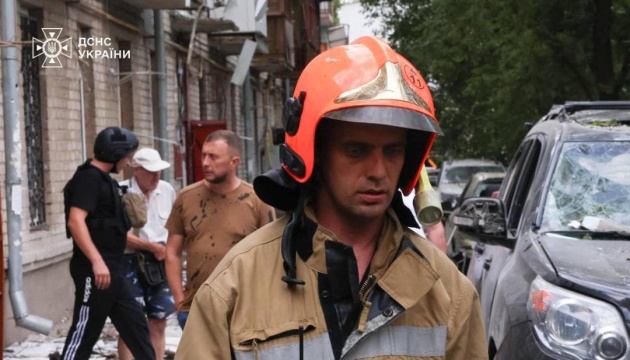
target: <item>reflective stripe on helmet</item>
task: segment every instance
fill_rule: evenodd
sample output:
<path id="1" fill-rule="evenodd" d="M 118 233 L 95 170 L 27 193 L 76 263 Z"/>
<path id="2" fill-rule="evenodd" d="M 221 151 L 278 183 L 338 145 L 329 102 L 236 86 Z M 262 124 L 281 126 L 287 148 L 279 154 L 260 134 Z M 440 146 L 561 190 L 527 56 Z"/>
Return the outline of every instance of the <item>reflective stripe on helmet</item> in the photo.
<path id="1" fill-rule="evenodd" d="M 342 93 L 338 98 L 333 101 L 336 103 L 340 103 L 364 100 L 399 100 L 413 103 L 423 108 L 428 112 L 432 111 L 427 103 L 412 89 L 408 83 L 404 81 L 399 64 L 394 64 L 390 62 L 386 62 L 384 66 L 380 68 L 377 75 L 373 80 L 354 89 Z M 416 86 L 424 86 L 422 82 L 418 85 L 416 82 Z"/>

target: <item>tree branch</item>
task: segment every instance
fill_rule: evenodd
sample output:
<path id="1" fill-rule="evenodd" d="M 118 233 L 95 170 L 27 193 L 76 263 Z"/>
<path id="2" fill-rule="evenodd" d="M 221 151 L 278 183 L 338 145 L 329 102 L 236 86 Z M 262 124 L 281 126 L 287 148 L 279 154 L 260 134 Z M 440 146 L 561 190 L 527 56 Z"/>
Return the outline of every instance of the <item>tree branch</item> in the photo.
<path id="1" fill-rule="evenodd" d="M 614 90 L 614 94 L 618 96 L 625 84 L 630 81 L 628 75 L 630 72 L 630 50 L 625 53 L 623 60 L 622 67 L 619 73 L 615 82 Z"/>

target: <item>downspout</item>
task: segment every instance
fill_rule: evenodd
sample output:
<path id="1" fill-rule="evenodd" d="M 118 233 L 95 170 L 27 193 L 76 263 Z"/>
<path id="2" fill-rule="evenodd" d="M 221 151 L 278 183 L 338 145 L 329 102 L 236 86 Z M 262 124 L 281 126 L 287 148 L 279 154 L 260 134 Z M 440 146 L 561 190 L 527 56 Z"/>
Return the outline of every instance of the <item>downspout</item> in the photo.
<path id="1" fill-rule="evenodd" d="M 166 65 L 164 28 L 162 14 L 161 10 L 154 10 L 154 40 L 157 77 L 157 90 L 158 104 L 157 109 L 158 113 L 159 133 L 159 137 L 163 139 L 168 139 L 167 128 L 167 100 Z M 168 143 L 161 141 L 159 146 L 162 159 L 169 161 L 168 153 Z M 170 176 L 169 168 L 162 170 L 162 178 L 169 182 Z"/>
<path id="2" fill-rule="evenodd" d="M 84 72 L 80 71 L 79 87 L 80 95 L 80 100 L 81 134 L 81 142 L 82 158 L 82 162 L 85 162 L 87 160 L 86 141 L 86 134 L 85 113 L 84 90 L 84 84 L 83 73 Z"/>
<path id="3" fill-rule="evenodd" d="M 245 153 L 247 181 L 251 183 L 256 173 L 254 130 L 253 127 L 254 120 L 252 114 L 253 102 L 252 97 L 251 77 L 249 71 L 248 69 L 243 86 L 244 127 Z"/>
<path id="4" fill-rule="evenodd" d="M 23 277 L 22 260 L 22 216 L 22 194 L 20 170 L 21 166 L 21 130 L 18 107 L 18 76 L 19 72 L 17 47 L 11 43 L 16 41 L 15 23 L 16 9 L 14 0 L 3 0 L 0 22 L 1 26 L 0 40 L 6 41 L 8 45 L 1 48 L 2 77 L 4 122 L 5 161 L 6 173 L 5 171 L 7 227 L 9 258 L 9 293 L 16 325 L 43 334 L 49 334 L 53 324 L 52 320 L 29 314 L 22 286 Z"/>

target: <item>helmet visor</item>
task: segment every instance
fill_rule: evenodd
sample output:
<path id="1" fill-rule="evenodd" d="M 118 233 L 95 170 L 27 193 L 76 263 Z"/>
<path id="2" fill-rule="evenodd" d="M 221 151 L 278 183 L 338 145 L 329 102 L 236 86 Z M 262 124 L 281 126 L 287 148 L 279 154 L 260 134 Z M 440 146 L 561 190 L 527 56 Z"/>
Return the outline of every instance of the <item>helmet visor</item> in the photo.
<path id="1" fill-rule="evenodd" d="M 341 109 L 328 113 L 323 117 L 338 120 L 359 123 L 385 125 L 435 133 L 439 135 L 443 134 L 438 124 L 435 120 L 428 116 L 419 112 L 403 108 L 387 106 L 365 106 L 361 107 L 354 107 Z"/>

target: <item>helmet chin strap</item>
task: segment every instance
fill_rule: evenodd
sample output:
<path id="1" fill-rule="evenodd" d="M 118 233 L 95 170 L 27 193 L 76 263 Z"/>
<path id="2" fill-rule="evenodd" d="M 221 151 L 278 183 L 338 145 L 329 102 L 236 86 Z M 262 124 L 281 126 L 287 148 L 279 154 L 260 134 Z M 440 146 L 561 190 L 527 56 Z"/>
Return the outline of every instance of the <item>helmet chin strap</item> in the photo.
<path id="1" fill-rule="evenodd" d="M 305 285 L 305 282 L 297 277 L 296 270 L 296 257 L 297 251 L 296 242 L 299 241 L 299 232 L 303 224 L 304 206 L 307 196 L 307 192 L 304 187 L 300 187 L 300 193 L 297 207 L 294 212 L 291 213 L 289 222 L 286 226 L 282 236 L 281 249 L 285 274 L 281 279 L 290 287 L 298 285 Z"/>

